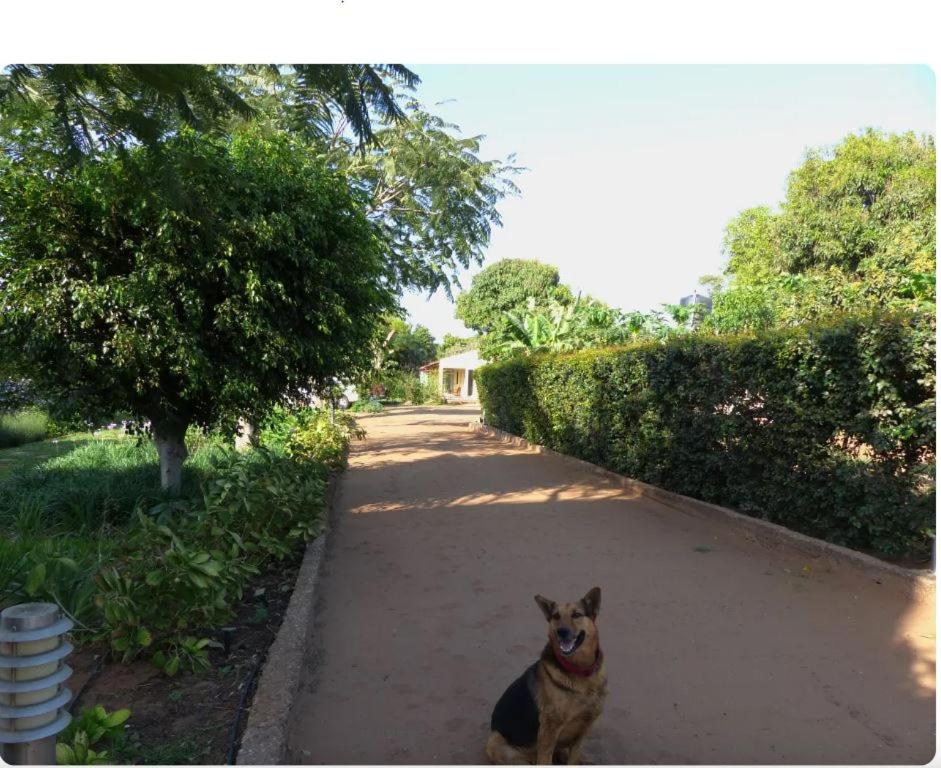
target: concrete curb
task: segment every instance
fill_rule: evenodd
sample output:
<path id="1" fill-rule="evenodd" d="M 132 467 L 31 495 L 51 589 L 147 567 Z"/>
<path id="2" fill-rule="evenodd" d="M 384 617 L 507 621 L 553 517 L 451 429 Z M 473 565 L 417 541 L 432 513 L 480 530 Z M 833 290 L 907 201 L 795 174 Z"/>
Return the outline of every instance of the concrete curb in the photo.
<path id="1" fill-rule="evenodd" d="M 854 550 L 811 537 L 770 522 L 742 514 L 733 510 L 676 493 L 619 474 L 589 462 L 560 453 L 498 429 L 476 422 L 467 424 L 472 431 L 533 452 L 555 456 L 569 464 L 602 476 L 629 490 L 685 512 L 692 508 L 704 516 L 721 520 L 739 531 L 743 536 L 770 548 L 789 547 L 815 559 L 824 559 L 824 570 L 832 570 L 840 566 L 849 567 L 873 579 L 880 580 L 888 577 L 898 580 L 902 588 L 918 601 L 929 600 L 934 603 L 936 579 L 934 574 L 898 566 Z"/>
<path id="2" fill-rule="evenodd" d="M 339 475 L 332 475 L 326 492 L 325 531 L 309 543 L 299 570 L 291 598 L 274 642 L 270 646 L 252 702 L 247 724 L 243 733 L 236 761 L 237 765 L 270 765 L 282 763 L 286 757 L 288 720 L 301 676 L 314 609 L 326 542 L 332 516 L 333 503 L 339 481 Z"/>

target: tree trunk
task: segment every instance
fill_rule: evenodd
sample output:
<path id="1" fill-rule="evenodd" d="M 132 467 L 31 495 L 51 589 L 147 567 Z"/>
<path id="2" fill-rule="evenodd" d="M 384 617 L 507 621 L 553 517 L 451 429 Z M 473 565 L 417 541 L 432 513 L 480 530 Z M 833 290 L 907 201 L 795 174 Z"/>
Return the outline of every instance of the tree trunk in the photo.
<path id="1" fill-rule="evenodd" d="M 237 432 L 235 440 L 235 446 L 237 451 L 244 451 L 249 449 L 255 442 L 255 427 L 253 423 L 246 418 L 238 418 Z"/>
<path id="2" fill-rule="evenodd" d="M 187 424 L 178 419 L 170 418 L 157 423 L 152 421 L 153 434 L 159 457 L 161 489 L 175 496 L 181 492 L 182 473 L 182 467 L 187 455 L 185 436 Z"/>

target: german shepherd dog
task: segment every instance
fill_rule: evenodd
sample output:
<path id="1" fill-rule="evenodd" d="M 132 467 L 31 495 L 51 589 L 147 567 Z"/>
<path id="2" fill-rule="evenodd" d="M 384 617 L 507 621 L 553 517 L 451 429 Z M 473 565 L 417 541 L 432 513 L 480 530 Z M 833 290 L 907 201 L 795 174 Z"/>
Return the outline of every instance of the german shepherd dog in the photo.
<path id="1" fill-rule="evenodd" d="M 596 622 L 600 606 L 600 588 L 594 587 L 578 602 L 558 604 L 538 594 L 535 598 L 548 623 L 548 641 L 539 659 L 511 684 L 496 704 L 491 721 L 491 733 L 486 746 L 487 759 L 494 764 L 577 764 L 580 759 L 580 747 L 591 725 L 600 715 L 606 693 L 606 675 Z"/>

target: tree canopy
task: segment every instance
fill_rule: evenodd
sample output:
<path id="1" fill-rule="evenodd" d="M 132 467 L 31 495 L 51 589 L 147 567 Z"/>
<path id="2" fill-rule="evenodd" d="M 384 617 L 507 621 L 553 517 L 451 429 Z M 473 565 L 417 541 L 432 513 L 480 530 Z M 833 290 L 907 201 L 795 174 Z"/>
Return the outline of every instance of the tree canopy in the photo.
<path id="1" fill-rule="evenodd" d="M 727 226 L 724 247 L 727 256 L 726 283 L 713 293 L 713 310 L 704 327 L 722 332 L 804 322 L 835 311 L 856 311 L 878 306 L 896 309 L 933 308 L 936 249 L 936 151 L 932 136 L 920 138 L 911 133 L 896 135 L 869 130 L 846 138 L 834 148 L 809 151 L 803 164 L 790 174 L 785 198 L 778 212 L 762 207 L 744 211 Z"/>
<path id="2" fill-rule="evenodd" d="M 507 312 L 526 308 L 530 297 L 536 299 L 536 306 L 547 306 L 551 299 L 563 300 L 571 298 L 571 292 L 559 283 L 559 274 L 557 268 L 535 260 L 517 259 L 504 259 L 489 266 L 473 277 L 470 288 L 457 297 L 455 316 L 468 327 L 480 333 L 487 333 L 503 323 Z"/>
<path id="3" fill-rule="evenodd" d="M 480 341 L 479 337 L 475 335 L 464 337 L 457 336 L 449 333 L 445 333 L 437 349 L 437 357 L 443 357 L 478 348 Z"/>
<path id="4" fill-rule="evenodd" d="M 404 117 L 392 87 L 397 84 L 410 88 L 420 82 L 416 74 L 399 64 L 265 65 L 125 64 L 12 64 L 0 76 L 0 118 L 31 134 L 37 122 L 49 121 L 48 148 L 60 150 L 74 160 L 102 149 L 136 143 L 152 146 L 175 132 L 180 124 L 199 130 L 217 130 L 227 126 L 233 118 L 258 117 L 262 107 L 277 104 L 289 117 L 292 128 L 322 135 L 332 133 L 333 113 L 339 112 L 359 142 L 375 142 L 373 114 L 383 121 L 396 121 Z"/>
<path id="5" fill-rule="evenodd" d="M 512 164 L 514 158 L 486 160 L 480 158 L 481 137 L 462 137 L 459 128 L 427 112 L 415 99 L 403 100 L 403 119 L 375 130 L 376 143 L 361 152 L 353 138 L 340 132 L 330 141 L 329 156 L 365 196 L 367 216 L 379 225 L 398 276 L 398 288 L 444 289 L 449 295 L 457 270 L 481 262 L 493 228 L 502 224 L 496 205 L 507 195 L 517 191 L 511 178 L 521 170 Z"/>
<path id="6" fill-rule="evenodd" d="M 243 414 L 254 415 L 287 392 L 366 363 L 378 319 L 393 308 L 395 275 L 384 255 L 383 242 L 343 177 L 294 139 L 249 126 L 220 139 L 183 128 L 155 153 L 142 148 L 103 150 L 93 161 L 60 169 L 45 153 L 0 159 L 0 344 L 17 356 L 18 367 L 49 393 L 80 399 L 86 407 L 127 408 L 150 421 L 161 452 L 162 479 L 168 488 L 178 484 L 184 433 L 189 423 L 208 424 Z M 154 182 L 168 175 L 175 185 Z"/>
<path id="7" fill-rule="evenodd" d="M 392 334 L 387 343 L 385 359 L 387 364 L 399 370 L 414 372 L 421 366 L 435 359 L 437 348 L 433 335 L 427 327 L 419 324 L 411 325 L 401 318 L 392 317 L 386 327 Z"/>

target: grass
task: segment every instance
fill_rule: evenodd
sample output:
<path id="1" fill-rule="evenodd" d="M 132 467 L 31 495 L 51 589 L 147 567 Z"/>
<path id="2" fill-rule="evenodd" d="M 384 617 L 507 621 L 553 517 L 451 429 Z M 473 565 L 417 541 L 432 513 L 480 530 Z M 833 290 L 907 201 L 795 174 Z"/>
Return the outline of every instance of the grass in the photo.
<path id="1" fill-rule="evenodd" d="M 49 425 L 49 416 L 44 412 L 37 409 L 25 409 L 23 410 L 0 414 L 0 449 L 8 448 L 43 440 L 47 437 Z"/>
<path id="2" fill-rule="evenodd" d="M 122 526 L 138 504 L 153 505 L 165 499 L 160 487 L 157 454 L 152 441 L 123 436 L 116 430 L 106 437 L 95 436 L 67 438 L 46 447 L 47 452 L 36 450 L 33 455 L 18 456 L 0 478 L 0 528 L 13 530 L 22 536 L 67 533 L 89 535 L 109 526 Z M 184 494 L 197 489 L 213 448 L 212 444 L 204 444 L 194 450 L 190 459 L 184 466 Z"/>
<path id="3" fill-rule="evenodd" d="M 132 736 L 106 750 L 116 763 L 148 765 L 190 765 L 203 764 L 209 755 L 210 749 L 207 737 L 195 735 L 188 738 L 176 738 L 160 744 L 142 744 L 133 732 Z"/>
<path id="4" fill-rule="evenodd" d="M 62 456 L 83 445 L 96 440 L 114 440 L 125 439 L 121 430 L 102 430 L 96 433 L 85 432 L 68 434 L 59 438 L 43 440 L 17 446 L 0 449 L 0 482 L 10 475 L 28 470 L 50 459 Z"/>

